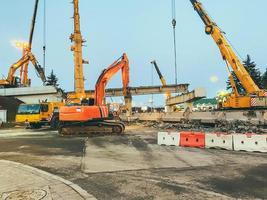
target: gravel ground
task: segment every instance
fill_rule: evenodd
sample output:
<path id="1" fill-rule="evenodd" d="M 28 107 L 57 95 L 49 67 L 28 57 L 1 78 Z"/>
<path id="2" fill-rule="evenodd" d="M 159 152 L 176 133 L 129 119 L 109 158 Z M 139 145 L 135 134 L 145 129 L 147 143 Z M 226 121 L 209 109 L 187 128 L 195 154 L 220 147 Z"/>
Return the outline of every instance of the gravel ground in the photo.
<path id="1" fill-rule="evenodd" d="M 236 152 L 219 150 L 210 150 L 173 147 L 161 147 L 156 144 L 156 138 L 157 130 L 150 127 L 134 126 L 128 126 L 125 136 L 74 137 L 63 137 L 52 131 L 46 130 L 35 131 L 29 130 L 0 130 L 0 158 L 27 164 L 60 176 L 74 182 L 99 199 L 130 199 L 134 200 L 141 199 L 237 199 L 267 199 L 267 154 L 259 153 Z"/>

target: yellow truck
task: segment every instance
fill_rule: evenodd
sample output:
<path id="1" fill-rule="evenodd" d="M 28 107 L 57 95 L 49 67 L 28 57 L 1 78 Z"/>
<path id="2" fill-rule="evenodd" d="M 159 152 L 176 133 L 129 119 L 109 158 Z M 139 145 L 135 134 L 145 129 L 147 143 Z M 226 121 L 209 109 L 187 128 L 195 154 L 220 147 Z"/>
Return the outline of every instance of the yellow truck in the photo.
<path id="1" fill-rule="evenodd" d="M 58 111 L 60 107 L 64 105 L 64 103 L 62 102 L 41 102 L 43 103 L 29 104 L 21 104 L 18 109 L 16 116 L 16 123 L 20 124 L 24 123 L 31 127 L 31 128 L 36 129 L 40 128 L 45 125 L 49 125 L 53 128 L 57 128 L 58 122 Z"/>

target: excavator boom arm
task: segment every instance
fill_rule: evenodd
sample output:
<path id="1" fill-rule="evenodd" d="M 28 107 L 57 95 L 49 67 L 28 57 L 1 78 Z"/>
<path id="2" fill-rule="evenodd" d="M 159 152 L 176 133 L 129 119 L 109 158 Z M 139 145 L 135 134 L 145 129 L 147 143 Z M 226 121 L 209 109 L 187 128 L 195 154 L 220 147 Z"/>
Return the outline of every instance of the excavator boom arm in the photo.
<path id="1" fill-rule="evenodd" d="M 105 88 L 110 79 L 121 69 L 122 71 L 122 78 L 124 93 L 125 97 L 127 94 L 127 89 L 129 85 L 129 62 L 128 58 L 126 54 L 122 54 L 124 55 L 116 61 L 106 69 L 105 69 L 99 77 L 96 83 L 95 88 L 95 105 L 101 106 L 104 105 L 105 92 Z"/>
<path id="2" fill-rule="evenodd" d="M 36 71 L 38 75 L 41 79 L 44 84 L 45 84 L 47 80 L 46 79 L 45 73 L 44 70 L 40 65 L 33 54 L 31 52 L 29 55 L 31 63 L 32 63 L 35 68 Z"/>
<path id="3" fill-rule="evenodd" d="M 7 79 L 8 82 L 11 83 L 12 83 L 17 69 L 18 69 L 30 61 L 31 61 L 35 68 L 38 74 L 43 82 L 44 84 L 46 81 L 46 79 L 43 68 L 39 65 L 35 57 L 31 52 L 27 52 L 24 56 L 10 67 L 9 73 Z"/>

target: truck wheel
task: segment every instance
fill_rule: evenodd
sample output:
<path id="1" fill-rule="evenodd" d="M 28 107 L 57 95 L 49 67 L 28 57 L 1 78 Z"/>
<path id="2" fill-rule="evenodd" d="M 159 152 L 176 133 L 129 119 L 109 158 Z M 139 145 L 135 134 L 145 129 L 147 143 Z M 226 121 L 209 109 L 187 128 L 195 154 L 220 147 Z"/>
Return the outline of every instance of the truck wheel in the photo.
<path id="1" fill-rule="evenodd" d="M 30 123 L 30 128 L 33 129 L 37 129 L 41 128 L 41 124 L 37 123 Z"/>

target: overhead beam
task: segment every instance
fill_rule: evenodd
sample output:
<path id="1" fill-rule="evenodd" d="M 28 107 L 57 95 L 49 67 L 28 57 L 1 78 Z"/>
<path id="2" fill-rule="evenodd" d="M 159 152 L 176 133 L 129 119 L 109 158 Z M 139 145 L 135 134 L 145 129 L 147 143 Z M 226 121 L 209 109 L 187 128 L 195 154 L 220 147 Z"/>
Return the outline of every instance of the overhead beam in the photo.
<path id="1" fill-rule="evenodd" d="M 189 103 L 206 97 L 206 90 L 203 88 L 198 88 L 190 92 L 186 93 L 173 97 L 170 98 L 166 100 L 166 106 L 172 106 L 184 103 Z"/>
<path id="2" fill-rule="evenodd" d="M 169 92 L 170 93 L 187 93 L 188 91 L 189 84 L 179 84 L 177 85 L 173 84 L 175 85 L 157 86 L 149 86 L 133 87 L 129 87 L 128 90 L 130 95 L 133 96 L 147 95 L 154 94 L 164 94 Z M 123 93 L 123 89 L 121 88 L 113 88 L 109 89 L 106 89 L 106 97 L 117 97 L 124 96 Z M 87 97 L 92 97 L 94 94 L 94 90 L 87 90 L 86 93 Z M 72 94 L 75 92 L 68 92 L 68 94 Z"/>

